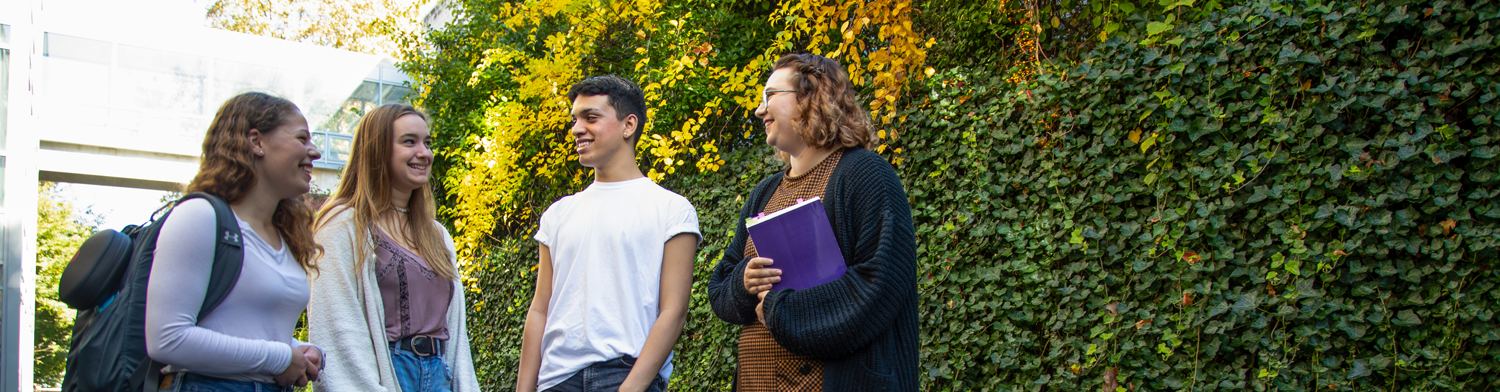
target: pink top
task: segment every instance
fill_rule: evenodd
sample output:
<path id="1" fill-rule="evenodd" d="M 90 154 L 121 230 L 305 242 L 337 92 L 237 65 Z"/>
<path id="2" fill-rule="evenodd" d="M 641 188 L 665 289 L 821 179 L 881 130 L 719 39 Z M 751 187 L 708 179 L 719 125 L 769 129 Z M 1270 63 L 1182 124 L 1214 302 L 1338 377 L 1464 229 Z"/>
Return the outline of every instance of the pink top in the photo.
<path id="1" fill-rule="evenodd" d="M 403 338 L 421 335 L 426 335 L 442 339 L 448 338 L 448 330 L 446 322 L 448 307 L 453 295 L 453 282 L 443 278 L 429 268 L 420 256 L 400 246 L 379 229 L 372 229 L 375 234 L 377 278 L 384 308 L 386 339 L 393 342 Z"/>

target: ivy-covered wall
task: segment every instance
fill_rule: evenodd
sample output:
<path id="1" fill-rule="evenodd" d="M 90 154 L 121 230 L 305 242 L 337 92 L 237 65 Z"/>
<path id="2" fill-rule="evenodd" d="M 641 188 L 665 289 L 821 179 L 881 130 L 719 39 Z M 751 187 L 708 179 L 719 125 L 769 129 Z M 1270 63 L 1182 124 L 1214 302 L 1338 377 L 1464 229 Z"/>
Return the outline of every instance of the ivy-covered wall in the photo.
<path id="1" fill-rule="evenodd" d="M 474 12 L 512 3 L 468 1 L 470 22 L 433 36 L 440 50 L 407 65 L 422 85 L 422 104 L 433 112 L 443 159 L 444 215 L 469 247 L 470 332 L 485 387 L 508 391 L 514 383 L 522 324 L 533 286 L 536 246 L 530 239 L 538 212 L 557 197 L 581 189 L 589 177 L 566 152 L 561 119 L 537 118 L 560 104 L 547 82 L 565 86 L 583 74 L 611 72 L 662 85 L 651 128 L 664 139 L 642 148 L 642 163 L 697 206 L 704 235 L 687 326 L 677 346 L 672 390 L 727 390 L 733 377 L 736 328 L 714 318 L 706 300 L 706 278 L 729 241 L 735 213 L 756 181 L 779 168 L 750 114 L 769 53 L 816 48 L 824 53 L 901 46 L 897 56 L 840 60 L 877 74 L 896 58 L 906 65 L 899 92 L 868 79 L 860 84 L 868 100 L 889 95 L 882 153 L 894 162 L 910 193 L 918 236 L 923 390 L 1488 390 L 1500 388 L 1500 272 L 1495 271 L 1500 239 L 1499 61 L 1500 5 L 1487 1 L 1342 3 L 1263 1 L 1231 6 L 1116 2 L 1100 12 L 1070 1 L 1012 12 L 1013 2 L 932 2 L 869 1 L 872 7 L 911 16 L 898 45 L 879 24 L 842 36 L 840 22 L 882 12 L 818 2 L 676 2 L 627 12 L 632 18 L 600 31 L 584 26 L 591 2 L 523 2 L 530 6 L 567 3 L 550 14 L 540 11 Z M 681 36 L 647 34 L 649 44 L 607 33 L 634 34 L 646 24 L 691 32 Z M 1085 27 L 1069 33 L 1035 34 L 1051 24 L 1049 10 Z M 589 54 L 559 73 L 555 55 L 576 51 Z M 1051 59 L 1036 47 L 1083 47 Z M 566 50 L 556 44 L 597 41 L 602 45 Z M 707 71 L 682 69 L 684 55 Z M 931 42 L 919 57 L 908 42 Z M 1034 41 L 1059 36 L 1076 37 L 1069 43 Z"/>
<path id="2" fill-rule="evenodd" d="M 919 240 L 926 390 L 1011 389 L 1095 390 L 1106 384 L 1133 390 L 1490 390 L 1499 387 L 1500 275 L 1495 269 L 1500 245 L 1500 131 L 1500 72 L 1496 4 L 1370 4 L 1362 7 L 1267 4 L 1233 7 L 1159 36 L 1154 46 L 1113 40 L 1085 56 L 1082 63 L 1016 86 L 964 68 L 943 72 L 927 82 L 926 102 L 910 107 L 901 171 L 910 188 Z"/>

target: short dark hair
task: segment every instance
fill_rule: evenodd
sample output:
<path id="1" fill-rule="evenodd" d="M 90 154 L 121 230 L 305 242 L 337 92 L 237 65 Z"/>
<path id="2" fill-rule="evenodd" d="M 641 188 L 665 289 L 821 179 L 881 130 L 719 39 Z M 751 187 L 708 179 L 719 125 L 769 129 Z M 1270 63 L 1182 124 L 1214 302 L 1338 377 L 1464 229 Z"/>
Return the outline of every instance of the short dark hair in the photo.
<path id="1" fill-rule="evenodd" d="M 602 75 L 588 78 L 573 85 L 568 92 L 569 101 L 575 100 L 580 96 L 592 96 L 607 95 L 610 104 L 617 113 L 617 119 L 623 120 L 627 115 L 634 114 L 638 120 L 637 130 L 632 136 L 633 142 L 639 140 L 647 122 L 643 91 L 634 83 L 626 79 L 613 75 Z"/>

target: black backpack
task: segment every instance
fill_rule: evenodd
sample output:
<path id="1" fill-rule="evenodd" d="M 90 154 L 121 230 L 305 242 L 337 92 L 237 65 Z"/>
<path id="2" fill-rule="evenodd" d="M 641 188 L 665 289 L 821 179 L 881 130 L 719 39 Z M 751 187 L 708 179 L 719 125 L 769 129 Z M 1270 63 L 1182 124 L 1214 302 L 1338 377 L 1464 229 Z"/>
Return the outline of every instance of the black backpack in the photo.
<path id="1" fill-rule="evenodd" d="M 217 221 L 214 261 L 205 300 L 198 314 L 200 320 L 222 302 L 237 281 L 243 262 L 241 231 L 230 207 L 222 198 L 205 193 L 193 193 L 163 207 L 144 225 L 130 225 L 120 231 L 102 230 L 86 240 L 61 275 L 59 298 L 77 311 L 62 387 L 62 391 L 77 392 L 112 391 L 131 392 L 156 390 L 162 365 L 148 358 L 145 343 L 144 317 L 148 281 L 160 228 L 174 206 L 191 199 L 206 199 L 213 207 Z"/>

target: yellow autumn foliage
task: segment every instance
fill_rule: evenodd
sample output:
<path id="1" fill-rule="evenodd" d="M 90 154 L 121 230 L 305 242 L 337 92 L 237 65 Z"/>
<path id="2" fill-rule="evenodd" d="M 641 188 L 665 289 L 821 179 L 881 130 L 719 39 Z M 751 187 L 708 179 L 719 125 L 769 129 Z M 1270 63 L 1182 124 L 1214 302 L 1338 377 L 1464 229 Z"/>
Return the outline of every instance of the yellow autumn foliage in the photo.
<path id="1" fill-rule="evenodd" d="M 496 75 L 506 75 L 510 87 L 493 91 L 483 104 L 481 130 L 462 150 L 443 153 L 455 161 L 442 180 L 450 201 L 442 212 L 453 219 L 457 246 L 462 259 L 474 260 L 492 233 L 509 228 L 519 230 L 538 215 L 552 200 L 523 200 L 533 179 L 565 177 L 573 190 L 581 189 L 589 175 L 577 167 L 564 135 L 569 123 L 567 89 L 589 75 L 601 51 L 615 49 L 600 46 L 614 34 L 626 34 L 639 45 L 628 50 L 630 69 L 615 69 L 613 73 L 628 75 L 644 89 L 649 119 L 636 152 L 646 174 L 657 182 L 683 171 L 712 172 L 724 168 L 717 134 L 750 139 L 759 126 L 727 118 L 747 118 L 759 103 L 763 80 L 773 62 L 784 53 L 807 52 L 829 56 L 843 62 L 857 87 L 870 92 L 869 107 L 883 141 L 900 136 L 896 112 L 908 82 L 925 77 L 926 48 L 934 43 L 913 31 L 911 0 L 841 1 L 791 1 L 780 3 L 764 21 L 775 32 L 770 45 L 750 50 L 759 53 L 737 64 L 725 64 L 698 14 L 682 7 L 672 8 L 660 1 L 534 0 L 501 5 L 491 17 L 513 33 L 524 33 L 525 41 L 490 46 L 474 64 L 468 85 L 480 85 Z"/>

